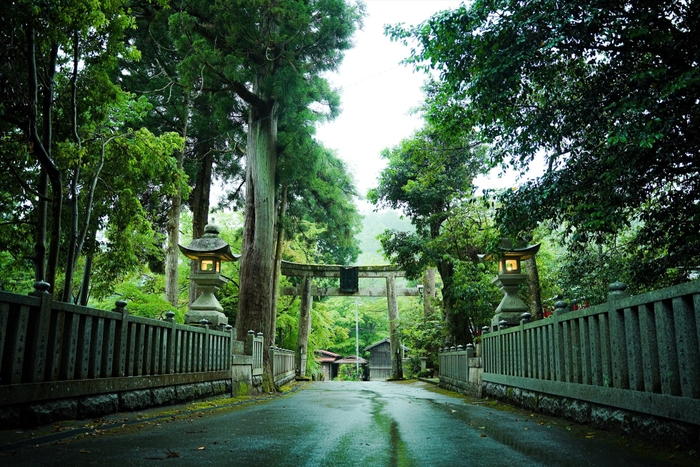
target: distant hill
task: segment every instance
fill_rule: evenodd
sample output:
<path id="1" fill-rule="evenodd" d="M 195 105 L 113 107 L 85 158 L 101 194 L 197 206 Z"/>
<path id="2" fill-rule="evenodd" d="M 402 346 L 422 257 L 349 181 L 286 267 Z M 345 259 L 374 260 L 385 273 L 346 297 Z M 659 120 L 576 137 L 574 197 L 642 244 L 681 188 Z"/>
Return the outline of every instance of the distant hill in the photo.
<path id="1" fill-rule="evenodd" d="M 363 227 L 362 231 L 357 235 L 360 245 L 361 253 L 357 261 L 357 265 L 368 265 L 385 264 L 389 261 L 384 257 L 380 241 L 376 238 L 386 230 L 415 231 L 408 218 L 402 218 L 400 211 L 388 210 L 384 210 L 377 212 L 372 211 L 364 214 Z"/>

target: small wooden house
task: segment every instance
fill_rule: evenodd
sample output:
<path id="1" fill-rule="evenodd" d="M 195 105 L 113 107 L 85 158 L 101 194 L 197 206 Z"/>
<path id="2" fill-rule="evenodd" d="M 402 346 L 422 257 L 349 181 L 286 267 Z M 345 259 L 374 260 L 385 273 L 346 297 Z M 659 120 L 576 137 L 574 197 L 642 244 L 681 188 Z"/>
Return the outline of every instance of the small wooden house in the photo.
<path id="1" fill-rule="evenodd" d="M 363 349 L 370 352 L 369 365 L 369 380 L 377 381 L 386 380 L 392 376 L 391 351 L 390 338 L 386 338 Z M 401 358 L 403 359 L 408 348 L 402 345 L 401 348 Z"/>
<path id="2" fill-rule="evenodd" d="M 341 359 L 341 355 L 325 350 L 318 350 L 316 353 L 316 361 L 320 363 L 320 370 L 316 379 L 330 381 L 338 375 L 339 363 L 336 362 Z"/>

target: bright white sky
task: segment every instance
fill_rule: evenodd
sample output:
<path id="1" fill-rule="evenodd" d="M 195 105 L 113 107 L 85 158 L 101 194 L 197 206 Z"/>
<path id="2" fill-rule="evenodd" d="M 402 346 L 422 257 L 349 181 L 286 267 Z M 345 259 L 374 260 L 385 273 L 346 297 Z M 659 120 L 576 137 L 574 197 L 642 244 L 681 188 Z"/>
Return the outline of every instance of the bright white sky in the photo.
<path id="1" fill-rule="evenodd" d="M 395 24 L 418 25 L 438 11 L 457 8 L 462 0 L 366 0 L 367 12 L 363 29 L 355 34 L 355 47 L 347 52 L 339 71 L 329 76 L 332 85 L 341 89 L 342 113 L 338 118 L 319 127 L 317 137 L 327 148 L 336 150 L 338 154 L 349 166 L 355 177 L 359 192 L 363 197 L 370 188 L 376 187 L 378 175 L 386 164 L 379 155 L 383 149 L 393 147 L 423 124 L 418 117 L 409 115 L 410 111 L 421 103 L 423 96 L 421 90 L 426 75 L 414 72 L 412 67 L 400 64 L 410 53 L 408 48 L 385 37 L 383 32 L 385 24 Z M 494 172 L 488 178 L 481 181 L 480 186 L 499 187 L 513 186 L 514 176 L 499 180 Z M 364 211 L 369 207 L 364 203 L 360 203 L 360 210 Z"/>

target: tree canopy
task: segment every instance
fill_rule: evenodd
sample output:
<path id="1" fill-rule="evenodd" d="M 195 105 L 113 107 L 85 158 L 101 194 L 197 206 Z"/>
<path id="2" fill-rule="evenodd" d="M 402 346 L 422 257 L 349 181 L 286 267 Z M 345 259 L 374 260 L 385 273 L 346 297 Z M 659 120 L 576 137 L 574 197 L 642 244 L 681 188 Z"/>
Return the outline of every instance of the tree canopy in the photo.
<path id="1" fill-rule="evenodd" d="M 394 39 L 418 43 L 409 61 L 419 67 L 439 71 L 439 79 L 434 89 L 430 121 L 446 128 L 473 126 L 492 146 L 492 159 L 525 171 L 538 154 L 544 154 L 547 170 L 543 176 L 504 194 L 499 223 L 514 231 L 531 230 L 537 222 L 548 221 L 561 228 L 570 248 L 613 242 L 621 231 L 629 231 L 627 250 L 638 259 L 633 280 L 649 283 L 665 277 L 669 268 L 679 268 L 681 279 L 700 261 L 700 169 L 698 165 L 700 109 L 697 104 L 700 97 L 699 2 L 652 1 L 528 2 L 504 0 L 478 1 L 441 13 L 415 28 L 393 27 L 389 31 Z"/>
<path id="2" fill-rule="evenodd" d="M 149 198 L 154 201 L 185 191 L 182 172 L 168 165 L 167 157 L 181 141 L 169 132 L 155 135 L 139 126 L 147 104 L 117 87 L 111 78 L 118 58 L 137 60 L 138 52 L 125 41 L 124 32 L 134 24 L 123 1 L 103 3 L 86 0 L 65 2 L 14 2 L 11 15 L 4 15 L 0 23 L 0 36 L 6 45 L 1 52 L 0 93 L 0 166 L 3 174 L 0 237 L 7 240 L 7 249 L 17 261 L 32 259 L 36 280 L 48 281 L 52 288 L 63 285 L 56 297 L 66 301 L 78 299 L 73 281 L 79 257 L 86 256 L 84 278 L 88 278 L 93 255 L 102 254 L 114 275 L 106 274 L 101 279 L 118 276 L 143 260 L 158 242 L 151 229 L 152 216 L 143 208 Z M 87 301 L 88 280 L 78 281 L 82 304 Z M 130 252 L 119 259 L 106 260 L 109 252 Z M 97 231 L 102 231 L 107 239 L 104 243 L 98 240 Z M 123 236 L 125 241 L 114 241 L 116 236 Z"/>
<path id="3" fill-rule="evenodd" d="M 380 174 L 378 187 L 369 191 L 368 198 L 375 206 L 402 210 L 415 227 L 415 232 L 391 230 L 385 231 L 381 238 L 382 247 L 388 258 L 403 269 L 409 279 L 418 279 L 427 267 L 436 266 L 443 283 L 442 292 L 443 313 L 452 342 L 470 343 L 485 308 L 473 300 L 477 294 L 469 294 L 477 285 L 479 280 L 469 282 L 475 287 L 460 287 L 456 281 L 458 270 L 465 274 L 468 269 L 472 280 L 478 273 L 478 253 L 483 252 L 488 243 L 489 221 L 486 214 L 472 197 L 474 178 L 488 168 L 483 145 L 471 139 L 469 132 L 445 133 L 433 127 L 427 126 L 392 149 L 383 151 L 382 156 L 388 160 L 388 165 Z"/>

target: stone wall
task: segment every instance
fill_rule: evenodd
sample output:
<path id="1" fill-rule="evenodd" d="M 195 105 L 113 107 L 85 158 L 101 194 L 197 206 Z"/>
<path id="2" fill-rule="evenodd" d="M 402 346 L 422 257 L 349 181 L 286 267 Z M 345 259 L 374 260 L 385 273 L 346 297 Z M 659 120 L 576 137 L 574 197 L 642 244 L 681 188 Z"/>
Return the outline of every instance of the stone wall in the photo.
<path id="1" fill-rule="evenodd" d="M 193 401 L 215 396 L 232 395 L 232 382 L 228 380 L 222 380 L 170 386 L 105 394 L 68 398 L 0 407 L 0 428 L 4 429 L 13 428 L 26 428 L 49 424 L 60 420 L 73 419 L 92 419 L 118 412 L 132 411 Z"/>
<path id="2" fill-rule="evenodd" d="M 685 448 L 696 448 L 700 443 L 700 426 L 671 420 L 635 412 L 593 403 L 571 398 L 561 397 L 491 382 L 484 382 L 482 396 L 495 398 L 532 411 L 569 420 L 581 424 L 589 425 L 595 428 L 618 433 L 628 436 L 649 441 L 661 445 L 681 446 Z"/>

